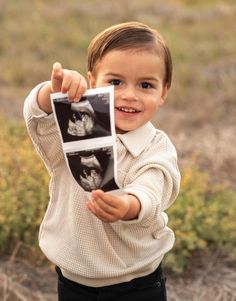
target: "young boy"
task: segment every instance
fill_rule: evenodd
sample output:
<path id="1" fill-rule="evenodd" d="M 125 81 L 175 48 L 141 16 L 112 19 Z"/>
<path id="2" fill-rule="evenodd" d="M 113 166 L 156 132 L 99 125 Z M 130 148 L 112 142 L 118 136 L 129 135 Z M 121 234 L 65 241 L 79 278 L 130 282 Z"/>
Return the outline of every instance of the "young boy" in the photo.
<path id="1" fill-rule="evenodd" d="M 93 191 L 89 201 L 84 191 L 71 176 L 65 161 L 50 102 L 50 92 L 68 92 L 71 102 L 78 102 L 87 87 L 85 78 L 75 71 L 63 69 L 60 63 L 54 63 L 50 81 L 42 83 L 32 90 L 25 102 L 24 115 L 29 133 L 51 176 L 50 187 L 50 201 L 40 229 L 39 244 L 45 255 L 55 264 L 58 275 L 58 293 L 60 301 L 85 300 L 126 300 L 131 301 L 166 300 L 165 283 L 160 264 L 165 253 L 171 249 L 174 243 L 174 233 L 167 225 L 168 218 L 164 211 L 173 203 L 178 194 L 180 181 L 176 151 L 166 134 L 155 128 L 150 122 L 156 111 L 165 101 L 171 84 L 172 70 L 171 56 L 169 50 L 160 34 L 146 25 L 135 22 L 129 22 L 110 27 L 95 37 L 90 44 L 88 51 L 88 78 L 89 88 L 115 85 L 115 121 L 117 136 L 118 185 L 125 191 L 124 195 L 117 196 L 98 190 Z"/>

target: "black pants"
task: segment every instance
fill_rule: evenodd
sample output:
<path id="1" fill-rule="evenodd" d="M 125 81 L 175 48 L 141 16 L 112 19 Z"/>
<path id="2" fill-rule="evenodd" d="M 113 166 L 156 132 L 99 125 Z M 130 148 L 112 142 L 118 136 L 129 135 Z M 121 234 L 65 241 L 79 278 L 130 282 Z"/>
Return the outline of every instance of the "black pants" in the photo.
<path id="1" fill-rule="evenodd" d="M 162 272 L 161 266 L 159 266 L 156 271 L 146 276 L 134 279 L 129 282 L 126 282 L 118 284 L 95 288 L 79 284 L 68 279 L 63 276 L 60 269 L 56 266 L 56 270 L 58 274 L 58 301 L 116 301 L 120 300 L 125 301 L 165 301 L 167 300 L 166 296 L 165 279 Z"/>

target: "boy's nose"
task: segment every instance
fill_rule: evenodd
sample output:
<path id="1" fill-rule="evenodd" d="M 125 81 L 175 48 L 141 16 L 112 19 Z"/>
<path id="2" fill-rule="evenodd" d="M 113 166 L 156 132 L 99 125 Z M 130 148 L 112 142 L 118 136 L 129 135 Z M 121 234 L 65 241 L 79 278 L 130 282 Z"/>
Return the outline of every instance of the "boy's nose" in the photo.
<path id="1" fill-rule="evenodd" d="M 122 99 L 124 100 L 133 101 L 137 101 L 138 99 L 137 92 L 136 94 L 135 88 L 131 87 L 126 87 L 124 91 L 123 90 Z"/>

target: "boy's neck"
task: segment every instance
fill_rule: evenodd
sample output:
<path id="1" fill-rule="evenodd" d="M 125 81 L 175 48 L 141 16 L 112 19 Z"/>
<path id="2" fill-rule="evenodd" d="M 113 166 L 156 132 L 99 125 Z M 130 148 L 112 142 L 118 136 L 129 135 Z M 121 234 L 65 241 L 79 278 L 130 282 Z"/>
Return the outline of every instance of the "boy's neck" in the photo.
<path id="1" fill-rule="evenodd" d="M 117 128 L 116 129 L 116 134 L 124 134 L 128 132 L 129 131 L 124 131 Z"/>

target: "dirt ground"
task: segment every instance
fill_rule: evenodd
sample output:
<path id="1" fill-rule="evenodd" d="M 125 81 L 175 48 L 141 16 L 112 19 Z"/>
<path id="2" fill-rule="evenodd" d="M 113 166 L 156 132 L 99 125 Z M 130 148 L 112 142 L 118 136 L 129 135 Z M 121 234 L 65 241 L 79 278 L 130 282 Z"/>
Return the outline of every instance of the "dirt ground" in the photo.
<path id="1" fill-rule="evenodd" d="M 193 258 L 193 265 L 189 266 L 182 276 L 169 271 L 164 271 L 167 278 L 167 287 L 168 301 L 236 301 L 236 263 L 229 262 L 226 258 L 219 254 L 219 252 L 215 252 L 214 255 L 206 255 L 206 257 L 201 256 Z M 57 301 L 56 274 L 52 265 L 36 266 L 27 261 L 19 260 L 12 258 L 0 261 L 0 301 Z"/>

